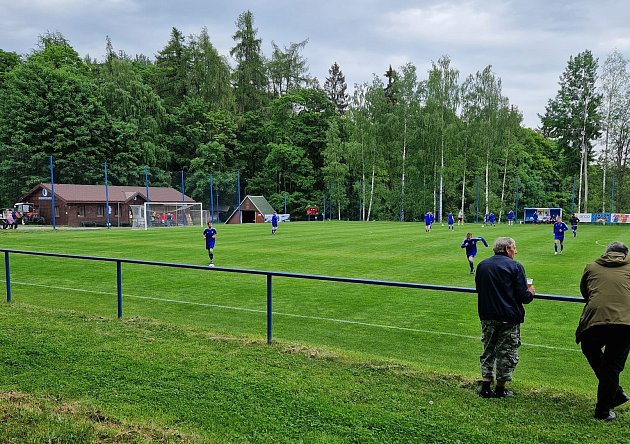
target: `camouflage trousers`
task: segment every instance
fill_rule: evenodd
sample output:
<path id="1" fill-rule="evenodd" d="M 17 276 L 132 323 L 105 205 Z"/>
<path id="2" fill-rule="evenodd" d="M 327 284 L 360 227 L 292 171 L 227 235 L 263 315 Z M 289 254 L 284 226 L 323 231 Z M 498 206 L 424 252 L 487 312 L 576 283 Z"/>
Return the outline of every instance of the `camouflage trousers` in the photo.
<path id="1" fill-rule="evenodd" d="M 520 324 L 514 324 L 505 322 L 490 320 L 481 320 L 482 334 L 483 352 L 480 358 L 481 374 L 483 378 L 487 378 L 506 381 L 511 381 L 513 372 L 519 360 L 518 349 L 521 344 L 520 335 Z"/>

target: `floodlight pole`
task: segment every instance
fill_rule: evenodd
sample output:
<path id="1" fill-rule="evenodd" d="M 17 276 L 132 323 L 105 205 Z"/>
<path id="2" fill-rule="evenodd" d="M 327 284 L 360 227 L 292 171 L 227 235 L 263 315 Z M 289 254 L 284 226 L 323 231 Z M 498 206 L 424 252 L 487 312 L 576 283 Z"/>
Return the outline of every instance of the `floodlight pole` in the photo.
<path id="1" fill-rule="evenodd" d="M 145 166 L 144 171 L 145 182 L 145 186 L 146 202 L 150 202 L 149 191 L 148 173 L 147 166 Z M 146 213 L 146 209 L 147 207 L 145 205 L 145 227 L 148 223 L 150 226 L 150 220 L 151 222 L 150 215 Z M 118 210 L 118 214 L 120 213 Z"/>
<path id="2" fill-rule="evenodd" d="M 611 175 L 611 190 L 610 209 L 610 222 L 612 223 L 613 204 L 614 194 L 614 176 Z"/>
<path id="3" fill-rule="evenodd" d="M 51 154 L 50 159 L 50 166 L 51 188 L 51 218 L 53 230 L 57 229 L 56 228 L 56 224 L 55 203 L 54 180 L 53 157 Z"/>
<path id="4" fill-rule="evenodd" d="M 210 221 L 213 222 L 214 220 L 214 211 L 213 190 L 213 177 L 211 173 L 209 176 L 210 197 Z"/>
<path id="5" fill-rule="evenodd" d="M 182 202 L 182 226 L 186 226 L 185 217 L 185 203 L 184 184 L 184 171 L 182 168 L 181 175 L 181 182 Z"/>
<path id="6" fill-rule="evenodd" d="M 240 171 L 237 171 L 237 185 L 238 213 L 238 223 L 241 224 L 242 222 L 241 204 L 240 185 Z"/>
<path id="7" fill-rule="evenodd" d="M 573 176 L 572 190 L 571 205 L 571 212 L 573 215 L 574 211 L 574 203 L 575 185 L 575 176 Z"/>
<path id="8" fill-rule="evenodd" d="M 518 222 L 518 185 L 519 179 L 517 175 L 516 180 L 515 199 L 515 212 L 517 220 L 517 224 Z"/>
<path id="9" fill-rule="evenodd" d="M 105 208 L 106 216 L 106 226 L 108 230 L 110 228 L 109 209 L 108 188 L 108 183 L 107 166 L 107 162 L 104 163 L 105 185 L 105 190 L 106 204 Z"/>
<path id="10" fill-rule="evenodd" d="M 477 178 L 477 189 L 476 208 L 476 212 L 475 223 L 478 223 L 479 215 L 479 209 L 480 189 L 480 179 L 478 175 Z"/>

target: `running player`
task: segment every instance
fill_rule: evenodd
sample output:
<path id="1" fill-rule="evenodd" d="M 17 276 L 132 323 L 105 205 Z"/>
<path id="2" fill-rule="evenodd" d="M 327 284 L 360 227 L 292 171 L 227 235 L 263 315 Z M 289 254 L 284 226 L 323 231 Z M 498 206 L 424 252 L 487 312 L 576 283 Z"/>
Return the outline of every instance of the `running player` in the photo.
<path id="1" fill-rule="evenodd" d="M 210 261 L 209 266 L 214 267 L 213 260 L 213 251 L 215 244 L 216 236 L 217 232 L 215 228 L 213 228 L 211 221 L 208 221 L 206 230 L 204 228 L 203 237 L 205 238 L 206 248 L 207 249 Z"/>
<path id="2" fill-rule="evenodd" d="M 558 255 L 558 244 L 560 244 L 560 254 L 562 254 L 563 250 L 564 233 L 569 229 L 567 225 L 563 222 L 560 216 L 556 216 L 556 221 L 553 228 L 554 238 L 554 255 Z"/>
<path id="3" fill-rule="evenodd" d="M 474 265 L 474 259 L 477 253 L 477 242 L 481 241 L 485 247 L 489 247 L 486 241 L 483 237 L 477 237 L 473 238 L 471 232 L 467 232 L 466 237 L 461 244 L 461 248 L 466 248 L 466 255 L 469 262 L 470 274 L 474 274 L 475 270 Z"/>
<path id="4" fill-rule="evenodd" d="M 573 237 L 576 237 L 576 232 L 578 227 L 579 221 L 579 219 L 574 212 L 569 220 L 569 221 L 571 225 L 571 229 L 573 234 Z"/>

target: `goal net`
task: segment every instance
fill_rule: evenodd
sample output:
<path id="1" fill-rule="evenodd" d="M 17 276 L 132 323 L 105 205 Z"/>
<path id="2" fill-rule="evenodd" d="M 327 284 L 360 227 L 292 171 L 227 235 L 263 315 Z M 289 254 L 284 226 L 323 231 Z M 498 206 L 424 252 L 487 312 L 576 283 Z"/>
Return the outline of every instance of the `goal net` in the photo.
<path id="1" fill-rule="evenodd" d="M 144 225 L 145 229 L 157 227 L 172 227 L 193 226 L 202 227 L 204 224 L 204 215 L 201 203 L 184 203 L 162 202 L 145 202 L 144 207 L 145 220 Z"/>

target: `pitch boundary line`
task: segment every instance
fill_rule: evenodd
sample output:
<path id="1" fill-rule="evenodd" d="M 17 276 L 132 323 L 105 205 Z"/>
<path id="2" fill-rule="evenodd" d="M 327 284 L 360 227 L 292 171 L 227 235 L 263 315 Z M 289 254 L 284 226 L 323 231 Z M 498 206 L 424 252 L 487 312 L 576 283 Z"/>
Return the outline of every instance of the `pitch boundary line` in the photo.
<path id="1" fill-rule="evenodd" d="M 419 329 L 408 327 L 404 327 L 333 318 L 295 314 L 272 311 L 272 315 L 331 322 L 353 325 L 392 330 L 447 336 L 469 339 L 480 340 L 480 336 L 467 335 L 426 329 Z M 206 303 L 199 302 L 185 301 L 175 299 L 125 294 L 125 297 L 148 300 L 199 306 L 213 308 L 254 313 L 266 314 L 266 310 Z M 117 296 L 117 293 L 49 285 L 30 283 L 16 282 L 12 281 L 12 284 L 48 288 L 58 290 L 71 291 L 111 296 Z M 572 348 L 552 346 L 541 344 L 523 342 L 522 345 L 553 350 L 576 352 L 580 352 L 579 348 Z"/>

